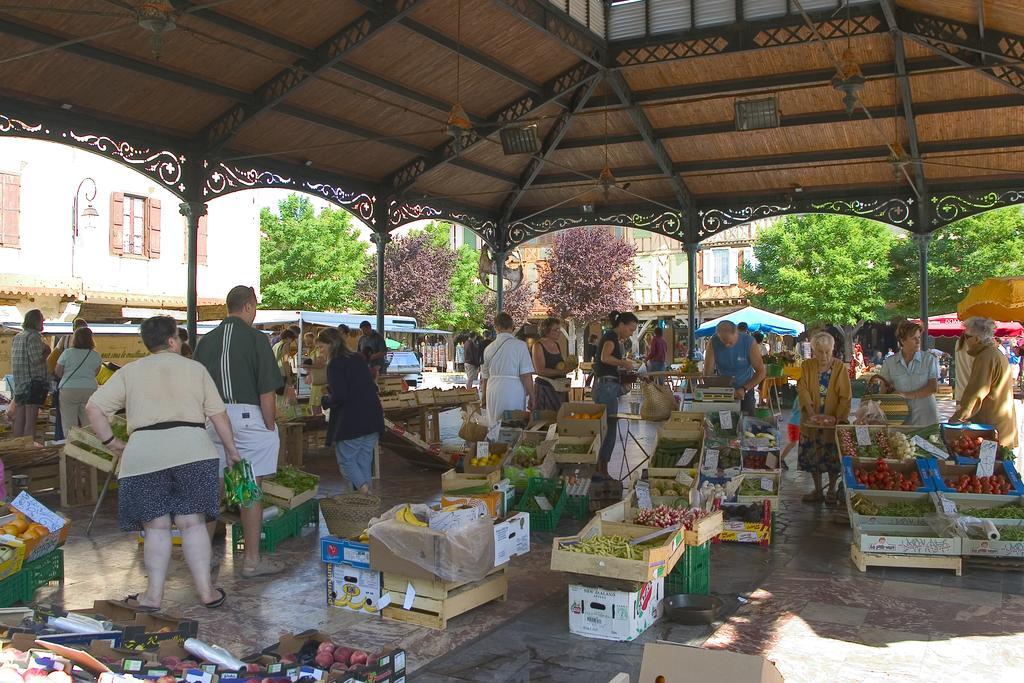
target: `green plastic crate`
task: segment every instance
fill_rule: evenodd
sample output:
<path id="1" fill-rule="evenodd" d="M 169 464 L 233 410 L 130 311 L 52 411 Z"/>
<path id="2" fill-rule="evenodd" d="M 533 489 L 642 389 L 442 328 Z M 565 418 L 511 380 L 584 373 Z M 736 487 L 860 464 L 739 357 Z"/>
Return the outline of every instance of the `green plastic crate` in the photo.
<path id="1" fill-rule="evenodd" d="M 4 608 L 9 607 L 24 601 L 24 582 L 20 572 L 0 580 L 0 608 Z"/>
<path id="2" fill-rule="evenodd" d="M 666 577 L 665 586 L 665 595 L 689 594 L 710 595 L 710 550 L 711 542 L 707 541 L 703 545 L 687 547 L 686 551 L 671 573 Z"/>
<path id="3" fill-rule="evenodd" d="M 27 604 L 34 599 L 36 591 L 52 581 L 64 581 L 64 556 L 62 548 L 57 549 L 31 562 L 26 563 L 20 573 L 23 580 L 23 599 Z"/>
<path id="4" fill-rule="evenodd" d="M 566 506 L 568 497 L 564 494 L 565 484 L 561 479 L 553 479 L 531 478 L 524 493 L 516 507 L 517 511 L 530 513 L 531 532 L 554 532 Z M 553 502 L 553 509 L 549 511 L 538 511 L 535 506 L 526 507 L 525 503 L 537 495 L 546 495 L 549 501 L 557 497 L 557 501 Z"/>
<path id="5" fill-rule="evenodd" d="M 274 552 L 279 544 L 288 538 L 300 535 L 303 528 L 307 526 L 319 524 L 319 500 L 313 499 L 297 507 L 284 511 L 276 517 L 263 523 L 261 531 L 260 552 L 268 554 Z M 242 524 L 232 524 L 232 546 L 235 553 L 244 552 L 244 538 Z"/>
<path id="6" fill-rule="evenodd" d="M 567 496 L 567 500 L 565 512 L 571 518 L 577 520 L 582 520 L 587 519 L 590 515 L 590 500 L 589 496 Z"/>

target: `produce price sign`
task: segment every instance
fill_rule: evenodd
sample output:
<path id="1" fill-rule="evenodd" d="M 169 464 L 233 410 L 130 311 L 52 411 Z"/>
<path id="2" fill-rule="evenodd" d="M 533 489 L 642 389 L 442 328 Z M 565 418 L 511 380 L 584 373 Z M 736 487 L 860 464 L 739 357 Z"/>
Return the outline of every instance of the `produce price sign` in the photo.
<path id="1" fill-rule="evenodd" d="M 651 509 L 652 505 L 650 493 L 650 486 L 648 482 L 642 481 L 637 482 L 635 490 L 639 509 Z"/>
<path id="2" fill-rule="evenodd" d="M 721 427 L 724 430 L 728 430 L 732 429 L 733 425 L 732 420 L 732 415 L 731 411 L 725 410 L 727 411 L 720 411 L 719 415 Z"/>
<path id="3" fill-rule="evenodd" d="M 717 470 L 719 462 L 719 451 L 716 449 L 709 449 L 705 451 L 705 463 L 704 470 Z"/>
<path id="4" fill-rule="evenodd" d="M 686 448 L 676 463 L 676 467 L 685 467 L 689 465 L 689 464 L 697 454 L 697 449 L 693 448 Z"/>
<path id="5" fill-rule="evenodd" d="M 872 444 L 870 432 L 867 426 L 859 425 L 855 427 L 855 435 L 857 444 L 863 446 L 871 446 Z"/>
<path id="6" fill-rule="evenodd" d="M 994 470 L 994 466 L 998 445 L 995 441 L 986 440 L 982 442 L 979 453 L 979 462 L 976 473 L 976 477 L 987 477 L 992 476 Z"/>
<path id="7" fill-rule="evenodd" d="M 774 491 L 774 480 L 769 477 L 762 477 L 760 481 L 760 488 L 765 491 Z"/>
<path id="8" fill-rule="evenodd" d="M 920 436 L 914 436 L 911 442 L 913 446 L 919 448 L 927 453 L 943 460 L 948 459 L 949 455 L 940 448 Z"/>

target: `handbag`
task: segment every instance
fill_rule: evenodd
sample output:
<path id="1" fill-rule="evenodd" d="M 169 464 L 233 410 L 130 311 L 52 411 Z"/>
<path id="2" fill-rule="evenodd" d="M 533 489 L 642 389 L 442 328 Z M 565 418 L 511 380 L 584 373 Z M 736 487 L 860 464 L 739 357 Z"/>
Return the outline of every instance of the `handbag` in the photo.
<path id="1" fill-rule="evenodd" d="M 565 377 L 555 378 L 543 377 L 538 375 L 536 379 L 547 383 L 558 393 L 567 393 L 572 384 L 569 379 Z"/>
<path id="2" fill-rule="evenodd" d="M 49 393 L 49 381 L 38 379 L 31 379 L 27 393 L 27 399 L 23 404 L 29 406 L 41 406 L 45 405 L 46 399 Z"/>
<path id="3" fill-rule="evenodd" d="M 654 383 L 645 383 L 642 390 L 643 400 L 640 411 L 641 418 L 650 421 L 666 421 L 678 407 L 673 391 L 667 386 Z"/>

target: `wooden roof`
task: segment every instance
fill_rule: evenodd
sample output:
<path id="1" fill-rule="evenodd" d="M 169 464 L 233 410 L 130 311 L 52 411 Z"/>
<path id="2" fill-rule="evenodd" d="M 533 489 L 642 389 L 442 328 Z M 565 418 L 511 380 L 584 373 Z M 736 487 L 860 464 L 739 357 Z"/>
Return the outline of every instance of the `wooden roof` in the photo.
<path id="1" fill-rule="evenodd" d="M 165 33 L 159 57 L 154 54 L 153 33 L 139 25 L 135 12 L 140 0 L 0 0 L 0 115 L 6 104 L 75 116 L 107 128 L 112 138 L 128 127 L 162 135 L 213 161 L 271 168 L 278 164 L 408 198 L 446 198 L 490 217 L 524 217 L 556 204 L 567 210 L 587 204 L 634 205 L 646 199 L 677 208 L 683 195 L 697 202 L 794 192 L 872 192 L 916 178 L 926 186 L 952 187 L 959 183 L 1018 180 L 1024 170 L 1024 3 L 1011 0 L 893 0 L 895 27 L 880 3 L 854 0 L 848 13 L 827 0 L 811 2 L 810 26 L 800 13 L 610 40 L 588 28 L 579 10 L 608 11 L 598 0 L 572 4 L 573 18 L 547 0 L 173 0 L 176 28 Z M 830 83 L 844 51 L 860 66 L 867 80 L 859 99 L 870 112 L 845 113 L 841 94 Z M 780 126 L 751 131 L 737 130 L 736 104 L 766 96 L 777 101 Z M 537 156 L 504 154 L 497 130 L 501 125 L 536 124 L 544 148 Z M 480 134 L 460 154 L 452 156 L 444 121 L 458 99 Z M 597 189 L 596 176 L 607 162 L 618 182 L 606 195 Z M 905 150 L 904 175 L 895 164 L 893 150 Z M 912 119 L 904 105 L 904 92 L 910 93 Z"/>

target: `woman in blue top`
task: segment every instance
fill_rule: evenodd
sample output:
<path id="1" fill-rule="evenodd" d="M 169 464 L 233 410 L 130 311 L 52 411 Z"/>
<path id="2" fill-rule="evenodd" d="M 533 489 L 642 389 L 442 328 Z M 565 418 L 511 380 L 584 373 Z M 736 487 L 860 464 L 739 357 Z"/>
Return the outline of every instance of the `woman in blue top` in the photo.
<path id="1" fill-rule="evenodd" d="M 883 383 L 883 391 L 890 393 L 894 392 L 907 400 L 909 412 L 904 424 L 922 427 L 936 425 L 939 421 L 936 393 L 938 387 L 939 371 L 937 358 L 932 354 L 922 349 L 922 329 L 921 324 L 905 321 L 897 327 L 897 337 L 900 348 L 900 352 L 886 359 L 875 378 Z"/>
<path id="2" fill-rule="evenodd" d="M 102 364 L 102 358 L 95 348 L 92 330 L 87 327 L 80 327 L 74 331 L 71 347 L 63 351 L 57 361 L 54 374 L 59 379 L 58 388 L 60 395 L 60 412 L 62 425 L 66 429 L 87 426 L 89 421 L 84 409 L 89 399 L 98 387 L 96 376 Z"/>
<path id="3" fill-rule="evenodd" d="M 742 412 L 746 415 L 753 415 L 755 407 L 754 389 L 764 380 L 767 374 L 760 347 L 750 334 L 740 333 L 735 323 L 724 319 L 716 327 L 715 335 L 711 337 L 704 363 L 704 376 L 729 376 L 732 380 L 731 386 L 735 389 L 735 399 L 741 401 Z"/>

